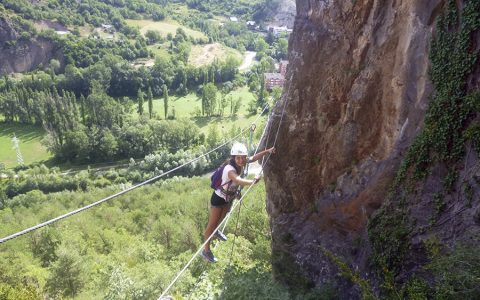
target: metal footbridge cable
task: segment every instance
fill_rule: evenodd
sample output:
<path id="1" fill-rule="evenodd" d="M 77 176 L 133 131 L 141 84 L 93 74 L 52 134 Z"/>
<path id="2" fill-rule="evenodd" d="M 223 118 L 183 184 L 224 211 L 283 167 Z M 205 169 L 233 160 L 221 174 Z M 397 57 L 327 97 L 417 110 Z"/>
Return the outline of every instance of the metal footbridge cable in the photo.
<path id="1" fill-rule="evenodd" d="M 154 181 L 188 165 L 197 161 L 215 151 L 223 147 L 237 138 L 250 128 L 249 126 L 248 128 L 244 128 L 241 132 L 229 140 L 209 151 L 189 161 L 166 172 L 145 181 L 126 189 L 114 194 L 95 202 L 88 205 L 67 213 L 44 222 L 10 235 L 0 239 L 0 244 L 28 233 L 66 218 L 103 203 L 140 187 Z M 255 123 L 260 117 L 267 108 L 266 106 L 263 111 L 257 117 L 254 122 Z"/>

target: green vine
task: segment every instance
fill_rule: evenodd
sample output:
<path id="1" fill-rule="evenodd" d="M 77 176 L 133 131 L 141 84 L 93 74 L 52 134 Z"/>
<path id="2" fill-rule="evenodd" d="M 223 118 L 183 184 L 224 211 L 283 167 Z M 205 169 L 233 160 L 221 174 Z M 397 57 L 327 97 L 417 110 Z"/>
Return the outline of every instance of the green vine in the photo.
<path id="1" fill-rule="evenodd" d="M 362 299 L 367 300 L 373 300 L 378 298 L 374 296 L 373 290 L 368 281 L 364 279 L 356 272 L 349 267 L 347 263 L 346 263 L 340 258 L 331 252 L 324 248 L 325 247 L 320 246 L 320 249 L 325 256 L 340 270 L 340 275 L 349 280 L 360 287 L 362 295 Z"/>
<path id="2" fill-rule="evenodd" d="M 431 67 L 429 74 L 432 82 L 435 87 L 435 93 L 431 96 L 428 110 L 426 115 L 424 130 L 415 140 L 409 150 L 399 171 L 394 186 L 398 187 L 406 180 L 418 181 L 423 179 L 428 175 L 430 167 L 437 162 L 443 162 L 451 165 L 463 158 L 465 138 L 463 132 L 469 119 L 479 111 L 480 99 L 478 93 L 466 94 L 466 78 L 474 69 L 478 61 L 479 56 L 478 52 L 471 53 L 473 33 L 480 28 L 480 1 L 476 0 L 469 1 L 463 11 L 461 27 L 457 29 L 458 15 L 454 0 L 449 0 L 447 13 L 439 18 L 437 25 L 437 36 L 432 42 L 430 55 Z"/>
<path id="3" fill-rule="evenodd" d="M 480 158 L 480 123 L 474 123 L 465 131 L 464 135 L 466 140 L 470 140 L 472 143 L 472 145 L 476 152 L 478 157 Z M 480 103 L 480 93 L 477 93 L 473 96 L 477 97 L 477 103 Z M 480 112 L 480 107 L 476 109 Z"/>
<path id="4" fill-rule="evenodd" d="M 479 52 L 473 52 L 472 36 L 480 29 L 480 0 L 467 1 L 460 17 L 454 0 L 448 0 L 446 12 L 438 18 L 436 37 L 432 40 L 430 55 L 431 67 L 429 71 L 430 78 L 436 90 L 431 96 L 424 123 L 424 129 L 415 139 L 408 151 L 394 181 L 384 206 L 369 220 L 368 231 L 373 250 L 372 260 L 384 282 L 384 292 L 395 298 L 396 288 L 393 280 L 404 264 L 405 257 L 410 248 L 410 241 L 414 223 L 410 220 L 406 202 L 407 196 L 414 191 L 419 181 L 425 180 L 434 164 L 444 163 L 450 171 L 444 180 L 444 193 L 451 193 L 458 178 L 458 162 L 465 157 L 465 144 L 468 139 L 480 156 L 480 127 L 479 123 L 469 126 L 480 111 L 480 92 L 467 92 L 467 78 L 475 69 L 479 61 Z M 444 208 L 443 195 L 438 192 L 434 198 L 435 221 Z"/>

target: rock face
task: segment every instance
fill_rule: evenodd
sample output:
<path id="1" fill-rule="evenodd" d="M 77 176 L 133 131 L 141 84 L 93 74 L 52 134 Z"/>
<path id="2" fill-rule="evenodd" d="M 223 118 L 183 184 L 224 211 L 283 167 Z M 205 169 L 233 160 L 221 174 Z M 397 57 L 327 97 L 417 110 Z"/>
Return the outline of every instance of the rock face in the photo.
<path id="1" fill-rule="evenodd" d="M 430 42 L 435 31 L 435 18 L 446 9 L 444 1 L 438 0 L 387 1 L 365 0 L 353 1 L 309 0 L 296 0 L 297 13 L 289 47 L 289 66 L 282 98 L 274 109 L 274 115 L 269 125 L 270 135 L 267 144 L 272 146 L 276 130 L 280 126 L 276 146 L 278 151 L 270 160 L 266 170 L 267 206 L 271 219 L 274 274 L 278 279 L 292 285 L 320 286 L 328 282 L 347 287 L 341 291 L 342 298 L 357 298 L 360 292 L 353 284 L 338 278 L 338 267 L 324 254 L 328 252 L 337 255 L 362 277 L 371 278 L 368 261 L 370 246 L 366 233 L 368 218 L 381 206 L 406 151 L 422 128 L 429 97 L 433 90 L 428 74 Z M 479 162 L 472 155 L 464 171 L 469 173 Z"/>
<path id="2" fill-rule="evenodd" d="M 40 65 L 48 65 L 51 59 L 55 58 L 63 61 L 61 53 L 54 45 L 54 44 L 44 39 L 29 39 L 21 37 L 21 33 L 12 23 L 10 19 L 0 16 L 0 75 L 13 73 L 17 73 L 30 71 L 36 68 Z"/>
<path id="3" fill-rule="evenodd" d="M 275 7 L 276 9 L 275 13 L 272 18 L 268 23 L 274 26 L 285 26 L 289 28 L 293 28 L 293 25 L 295 17 L 295 0 L 281 0 L 276 3 Z"/>

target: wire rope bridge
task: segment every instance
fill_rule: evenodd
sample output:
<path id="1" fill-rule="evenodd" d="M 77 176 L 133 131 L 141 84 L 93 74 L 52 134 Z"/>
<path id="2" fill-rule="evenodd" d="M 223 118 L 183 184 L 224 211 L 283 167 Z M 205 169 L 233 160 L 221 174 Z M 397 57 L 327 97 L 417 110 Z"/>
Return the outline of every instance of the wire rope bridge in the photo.
<path id="1" fill-rule="evenodd" d="M 173 172 L 197 161 L 211 153 L 216 151 L 232 142 L 250 129 L 250 144 L 252 140 L 252 134 L 257 122 L 260 117 L 266 110 L 268 106 L 265 107 L 252 124 L 252 125 L 246 128 L 242 129 L 240 133 L 209 151 L 204 153 L 193 159 L 181 165 L 171 169 L 166 172 L 126 189 L 102 199 L 90 204 L 59 216 L 44 222 L 15 233 L 0 239 L 0 244 L 16 238 L 74 215 L 99 205 L 109 200 L 113 199 L 140 187 L 155 181 Z M 166 297 L 166 295 L 180 277 L 200 253 L 208 241 L 213 238 L 215 232 L 223 226 L 223 230 L 226 227 L 227 223 L 233 212 L 242 202 L 245 197 L 253 187 L 251 184 L 239 200 L 234 202 L 231 209 L 226 216 L 204 243 L 197 250 L 192 257 L 178 273 L 164 290 L 158 299 L 170 299 Z M 274 140 L 273 147 L 275 146 L 280 128 L 283 118 L 287 101 L 284 102 L 280 120 Z M 260 141 L 264 138 L 265 133 L 268 131 L 265 146 L 268 142 L 268 138 L 271 131 L 266 129 L 269 127 L 270 115 L 261 137 Z M 260 174 L 261 174 L 266 163 L 270 159 L 271 152 L 266 159 L 264 159 L 261 165 Z M 255 150 L 254 155 L 257 153 L 260 143 Z M 232 252 L 235 245 L 235 239 L 232 248 Z M 238 218 L 237 220 L 237 228 L 238 226 Z M 247 166 L 247 173 L 248 171 L 248 164 Z"/>

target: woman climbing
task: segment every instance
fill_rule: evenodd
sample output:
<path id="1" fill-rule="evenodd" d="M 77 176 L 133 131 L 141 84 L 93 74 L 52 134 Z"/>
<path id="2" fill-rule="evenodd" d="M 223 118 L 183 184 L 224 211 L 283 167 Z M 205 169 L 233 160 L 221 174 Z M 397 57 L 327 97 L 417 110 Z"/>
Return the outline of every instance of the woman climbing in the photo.
<path id="1" fill-rule="evenodd" d="M 231 208 L 232 201 L 237 195 L 237 190 L 239 186 L 245 186 L 254 184 L 259 181 L 259 177 L 255 177 L 253 180 L 243 179 L 240 175 L 248 162 L 254 162 L 260 159 L 268 153 L 274 153 L 275 149 L 274 147 L 263 151 L 256 154 L 247 160 L 248 151 L 244 144 L 236 143 L 231 147 L 231 157 L 222 164 L 223 170 L 221 178 L 221 183 L 218 188 L 216 188 L 211 197 L 211 206 L 208 224 L 204 234 L 204 240 L 208 239 L 215 229 L 222 221 Z M 201 254 L 203 258 L 212 263 L 217 261 L 210 249 L 210 239 L 206 244 Z M 215 234 L 215 237 L 225 242 L 228 238 L 218 229 Z"/>

